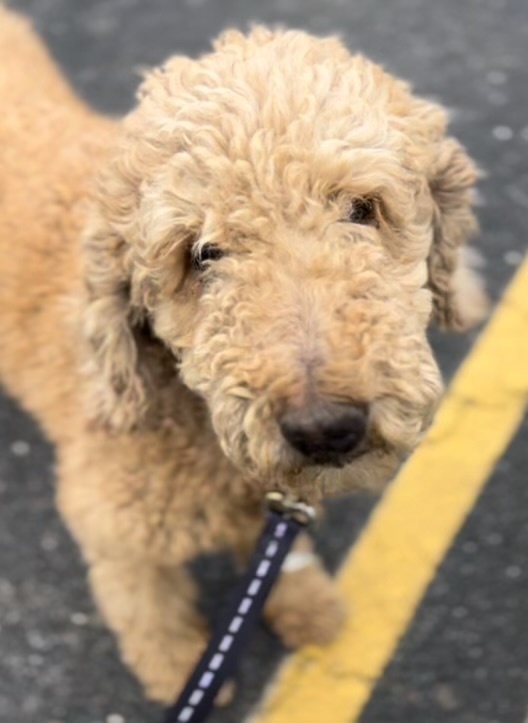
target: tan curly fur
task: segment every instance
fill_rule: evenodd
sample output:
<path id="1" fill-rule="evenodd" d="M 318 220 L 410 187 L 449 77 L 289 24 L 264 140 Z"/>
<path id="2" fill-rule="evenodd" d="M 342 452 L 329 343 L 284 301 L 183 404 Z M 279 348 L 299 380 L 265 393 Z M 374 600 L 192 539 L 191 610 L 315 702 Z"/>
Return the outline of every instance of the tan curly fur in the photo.
<path id="1" fill-rule="evenodd" d="M 385 484 L 428 427 L 441 392 L 440 375 L 425 334 L 430 321 L 462 330 L 482 317 L 486 299 L 460 248 L 475 230 L 470 194 L 478 173 L 461 146 L 446 134 L 446 114 L 437 104 L 412 96 L 408 86 L 360 55 L 352 55 L 335 39 L 318 39 L 301 32 L 254 28 L 248 35 L 227 31 L 215 44 L 214 51 L 197 60 L 175 57 L 148 75 L 140 88 L 137 107 L 121 122 L 91 113 L 73 94 L 24 19 L 0 9 L 0 336 L 0 377 L 8 390 L 37 418 L 57 449 L 59 507 L 87 562 L 95 597 L 128 662 L 152 697 L 167 702 L 176 694 L 205 642 L 208 632 L 194 605 L 195 589 L 182 564 L 200 552 L 228 547 L 244 558 L 261 526 L 263 491 L 279 487 L 316 501 L 329 494 Z M 342 469 L 306 463 L 281 435 L 277 419 L 286 407 L 300 407 L 314 397 L 369 406 L 369 424 L 364 452 Z M 343 613 L 329 578 L 317 564 L 283 578 L 270 601 L 267 617 L 288 645 L 328 641 L 338 631 Z M 374 214 L 369 224 L 347 221 L 357 199 L 368 199 Z M 223 256 L 197 269 L 193 257 L 213 243 Z"/>

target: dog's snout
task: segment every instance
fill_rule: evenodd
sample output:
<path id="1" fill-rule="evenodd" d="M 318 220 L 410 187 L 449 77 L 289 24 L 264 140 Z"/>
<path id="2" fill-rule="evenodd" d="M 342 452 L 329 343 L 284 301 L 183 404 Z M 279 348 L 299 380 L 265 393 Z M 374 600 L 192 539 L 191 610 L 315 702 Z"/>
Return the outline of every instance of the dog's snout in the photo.
<path id="1" fill-rule="evenodd" d="M 313 406 L 287 410 L 280 419 L 280 428 L 284 437 L 293 448 L 315 463 L 326 464 L 337 463 L 345 456 L 357 448 L 365 436 L 367 428 L 367 413 L 364 408 L 354 405 L 332 404 L 318 404 Z"/>

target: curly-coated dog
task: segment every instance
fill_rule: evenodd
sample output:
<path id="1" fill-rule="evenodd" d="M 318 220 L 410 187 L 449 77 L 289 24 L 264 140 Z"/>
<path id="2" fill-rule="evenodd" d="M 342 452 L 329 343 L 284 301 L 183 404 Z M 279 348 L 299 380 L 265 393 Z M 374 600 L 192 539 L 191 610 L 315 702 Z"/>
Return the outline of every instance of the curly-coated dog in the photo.
<path id="1" fill-rule="evenodd" d="M 461 146 L 446 134 L 446 114 L 438 105 L 412 95 L 408 86 L 360 55 L 351 55 L 338 40 L 258 27 L 246 35 L 233 31 L 221 35 L 212 52 L 196 60 L 175 56 L 145 78 L 137 106 L 123 122 L 104 118 L 87 109 L 66 84 L 26 21 L 0 7 L 0 377 L 9 392 L 34 414 L 57 449 L 58 502 L 66 523 L 82 549 L 99 609 L 118 638 L 123 657 L 152 698 L 167 702 L 177 693 L 207 640 L 207 629 L 195 606 L 195 588 L 184 564 L 197 553 L 226 548 L 245 558 L 261 527 L 263 494 L 279 488 L 314 502 L 330 494 L 385 483 L 428 428 L 441 392 L 441 378 L 425 334 L 430 322 L 462 330 L 481 318 L 486 301 L 478 278 L 468 266 L 462 247 L 476 226 L 470 203 L 477 172 Z M 266 608 L 267 620 L 288 645 L 328 641 L 338 632 L 343 613 L 329 576 L 318 562 L 282 576 Z M 310 548 L 305 536 L 298 547 Z"/>

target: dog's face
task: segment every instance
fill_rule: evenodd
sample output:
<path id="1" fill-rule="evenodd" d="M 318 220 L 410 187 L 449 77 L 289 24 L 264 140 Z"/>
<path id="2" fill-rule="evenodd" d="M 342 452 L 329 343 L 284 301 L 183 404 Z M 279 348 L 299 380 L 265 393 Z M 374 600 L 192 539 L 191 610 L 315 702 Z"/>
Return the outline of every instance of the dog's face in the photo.
<path id="1" fill-rule="evenodd" d="M 173 355 L 184 383 L 206 400 L 215 432 L 225 453 L 242 471 L 271 488 L 318 478 L 322 484 L 378 484 L 391 476 L 402 457 L 414 448 L 430 422 L 441 391 L 440 375 L 425 334 L 432 317 L 446 326 L 463 327 L 478 319 L 484 302 L 475 279 L 462 265 L 459 247 L 474 228 L 469 195 L 476 171 L 456 142 L 444 139 L 445 116 L 439 107 L 411 96 L 407 87 L 361 57 L 351 57 L 336 40 L 321 41 L 301 33 L 271 33 L 260 28 L 247 38 L 236 33 L 224 36 L 213 54 L 197 61 L 175 58 L 149 77 L 142 89 L 139 108 L 128 118 L 123 144 L 103 178 L 99 208 L 87 238 L 89 298 L 84 326 L 97 373 L 104 380 L 102 412 L 115 426 L 130 427 L 154 399 L 137 374 L 134 323 L 148 319 L 154 334 Z"/>

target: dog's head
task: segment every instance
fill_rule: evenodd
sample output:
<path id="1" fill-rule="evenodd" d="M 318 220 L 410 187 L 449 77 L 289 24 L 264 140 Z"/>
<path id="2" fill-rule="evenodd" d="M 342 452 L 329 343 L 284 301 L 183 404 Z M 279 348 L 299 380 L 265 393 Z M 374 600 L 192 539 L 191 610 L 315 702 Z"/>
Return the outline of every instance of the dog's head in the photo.
<path id="1" fill-rule="evenodd" d="M 249 475 L 270 484 L 345 466 L 345 475 L 329 472 L 325 478 L 374 483 L 388 479 L 403 456 L 415 447 L 430 422 L 441 391 L 440 376 L 425 334 L 430 321 L 461 330 L 479 319 L 485 302 L 477 278 L 464 264 L 461 248 L 475 228 L 470 192 L 476 178 L 475 168 L 457 141 L 445 137 L 446 117 L 441 107 L 411 95 L 407 86 L 361 56 L 351 56 L 338 41 L 317 39 L 300 32 L 271 32 L 258 27 L 247 37 L 235 32 L 222 36 L 213 53 L 196 61 L 175 57 L 143 82 L 138 107 L 125 122 L 121 143 L 102 178 L 97 205 L 86 238 L 88 296 L 83 325 L 93 374 L 97 379 L 97 410 L 106 422 L 119 429 L 132 429 L 157 402 L 155 373 L 140 361 L 145 325 L 172 358 L 184 384 L 206 401 L 215 431 L 226 455 Z"/>

